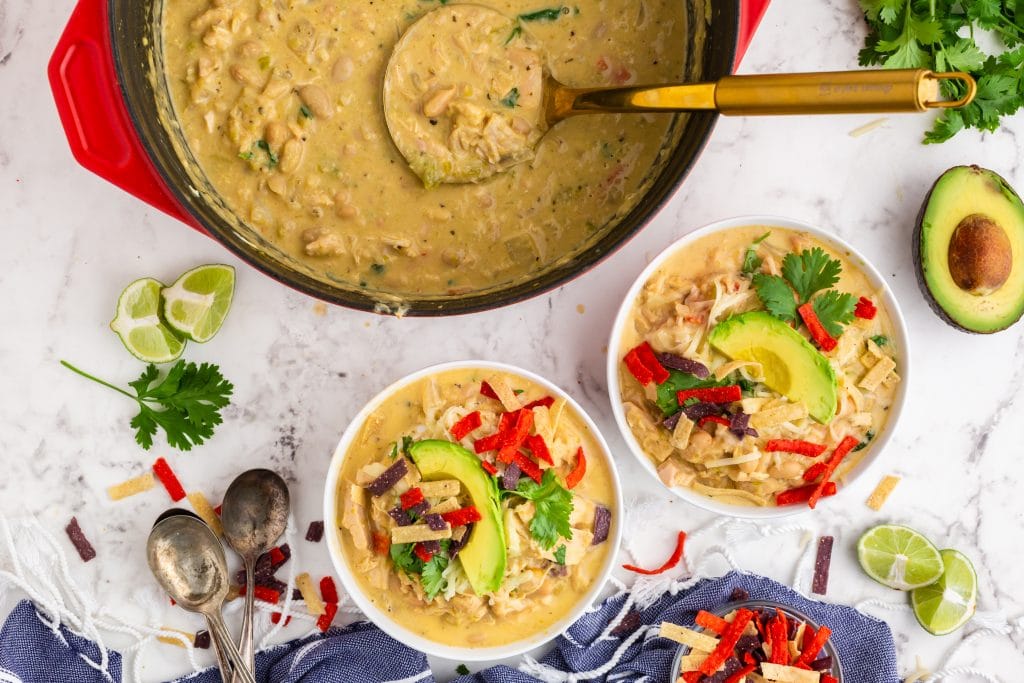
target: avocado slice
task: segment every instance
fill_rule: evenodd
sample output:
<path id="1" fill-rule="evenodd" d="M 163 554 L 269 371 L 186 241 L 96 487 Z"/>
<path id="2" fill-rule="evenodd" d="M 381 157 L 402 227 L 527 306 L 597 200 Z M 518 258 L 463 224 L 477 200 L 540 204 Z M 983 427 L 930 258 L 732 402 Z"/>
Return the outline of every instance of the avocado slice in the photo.
<path id="1" fill-rule="evenodd" d="M 913 246 L 919 284 L 931 306 L 944 321 L 967 332 L 992 333 L 1005 329 L 1020 319 L 1024 311 L 1024 203 L 1007 181 L 992 171 L 976 166 L 958 166 L 949 169 L 940 176 L 926 197 L 918 217 Z"/>
<path id="2" fill-rule="evenodd" d="M 425 440 L 412 444 L 408 452 L 424 480 L 457 479 L 483 518 L 474 525 L 469 540 L 459 553 L 458 558 L 476 595 L 483 595 L 497 591 L 503 582 L 507 559 L 504 528 L 500 507 L 499 491 L 496 481 L 484 471 L 479 457 L 457 444 L 441 440 Z"/>
<path id="3" fill-rule="evenodd" d="M 805 403 L 812 418 L 826 425 L 834 416 L 837 408 L 838 386 L 835 372 L 828 360 L 802 336 L 787 324 L 764 311 L 754 311 L 733 316 L 715 326 L 708 339 L 713 347 L 733 360 L 756 361 L 762 365 L 766 384 L 770 389 L 786 396 L 792 401 Z"/>

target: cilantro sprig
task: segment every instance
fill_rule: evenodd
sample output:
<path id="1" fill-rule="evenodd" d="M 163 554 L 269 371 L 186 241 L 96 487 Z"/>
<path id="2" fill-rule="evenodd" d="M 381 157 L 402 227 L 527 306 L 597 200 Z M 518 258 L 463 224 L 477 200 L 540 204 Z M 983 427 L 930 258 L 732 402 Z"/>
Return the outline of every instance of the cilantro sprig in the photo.
<path id="1" fill-rule="evenodd" d="M 993 131 L 998 129 L 1001 116 L 1014 114 L 1024 103 L 1024 9 L 1018 0 L 859 0 L 869 27 L 866 43 L 859 56 L 861 66 L 881 65 L 887 68 L 924 68 L 941 72 L 954 70 L 969 72 L 977 81 L 978 91 L 974 101 L 965 107 L 944 110 L 924 139 L 924 143 L 941 143 L 965 128 Z M 1003 49 L 995 54 L 985 53 L 975 40 L 981 32 L 988 32 Z M 964 86 L 956 81 L 946 81 L 943 86 L 948 97 L 963 96 Z"/>
<path id="2" fill-rule="evenodd" d="M 781 276 L 757 273 L 752 276 L 752 285 L 769 314 L 784 321 L 790 322 L 798 320 L 797 307 L 810 302 L 816 315 L 831 337 L 839 337 L 843 331 L 843 326 L 852 322 L 856 303 L 852 295 L 832 289 L 838 283 L 842 268 L 841 261 L 830 257 L 820 246 L 798 253 L 789 253 L 782 259 Z"/>
<path id="3" fill-rule="evenodd" d="M 200 445 L 213 436 L 215 426 L 222 423 L 220 410 L 229 404 L 234 386 L 223 377 L 217 365 L 206 363 L 200 365 L 182 360 L 177 362 L 162 379 L 158 380 L 160 374 L 155 365 L 149 364 L 139 378 L 128 384 L 136 391 L 134 395 L 123 389 L 93 376 L 62 360 L 61 364 L 80 375 L 135 400 L 139 407 L 139 412 L 129 423 L 135 430 L 135 440 L 146 450 L 152 447 L 154 436 L 159 428 L 164 430 L 169 446 L 188 452 L 195 445 Z"/>
<path id="4" fill-rule="evenodd" d="M 446 539 L 440 542 L 440 552 L 435 553 L 428 562 L 424 563 L 414 552 L 415 543 L 392 544 L 389 551 L 392 562 L 397 569 L 406 573 L 419 576 L 421 585 L 428 601 L 432 600 L 447 587 L 447 579 L 442 575 L 450 563 L 449 551 L 450 541 Z"/>
<path id="5" fill-rule="evenodd" d="M 552 469 L 544 470 L 541 485 L 528 478 L 521 479 L 515 491 L 505 490 L 501 495 L 515 495 L 533 502 L 535 509 L 534 516 L 529 525 L 531 535 L 545 550 L 550 550 L 560 538 L 572 540 L 572 528 L 569 521 L 573 509 L 572 492 L 562 486 Z"/>

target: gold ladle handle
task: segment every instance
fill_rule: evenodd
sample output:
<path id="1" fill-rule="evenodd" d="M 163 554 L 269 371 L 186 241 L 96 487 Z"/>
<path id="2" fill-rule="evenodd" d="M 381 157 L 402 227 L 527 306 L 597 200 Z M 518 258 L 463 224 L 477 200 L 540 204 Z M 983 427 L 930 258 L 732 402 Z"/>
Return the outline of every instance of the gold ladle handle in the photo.
<path id="1" fill-rule="evenodd" d="M 931 108 L 959 107 L 970 102 L 976 93 L 976 83 L 970 75 L 962 72 L 941 73 L 908 69 L 904 70 L 868 70 L 789 74 L 728 76 L 715 83 L 618 88 L 582 89 L 556 88 L 549 103 L 549 119 L 559 120 L 573 114 L 605 112 L 647 112 L 716 110 L 725 115 L 845 114 L 858 113 L 921 112 Z M 965 85 L 965 94 L 957 100 L 944 100 L 940 87 L 942 80 L 959 80 Z"/>

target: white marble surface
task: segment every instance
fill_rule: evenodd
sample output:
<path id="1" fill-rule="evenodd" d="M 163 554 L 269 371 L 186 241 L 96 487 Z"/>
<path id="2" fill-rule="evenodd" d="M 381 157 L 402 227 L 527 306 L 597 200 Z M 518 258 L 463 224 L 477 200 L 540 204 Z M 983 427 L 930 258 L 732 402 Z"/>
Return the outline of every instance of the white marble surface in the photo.
<path id="1" fill-rule="evenodd" d="M 732 215 L 757 212 L 791 216 L 824 225 L 856 245 L 886 274 L 906 314 L 914 342 L 912 402 L 879 470 L 905 477 L 881 515 L 862 504 L 874 481 L 862 481 L 831 504 L 796 520 L 818 532 L 838 535 L 829 600 L 900 599 L 861 575 L 852 549 L 860 531 L 883 520 L 908 523 L 972 557 L 980 573 L 980 609 L 1018 617 L 1024 610 L 1022 466 L 1024 325 L 990 337 L 967 336 L 944 325 L 929 311 L 914 281 L 909 238 L 919 203 L 936 174 L 956 163 L 977 163 L 993 168 L 1024 189 L 1018 133 L 1024 134 L 1024 117 L 989 136 L 966 133 L 939 147 L 918 144 L 929 117 L 895 117 L 867 135 L 852 138 L 848 133 L 875 117 L 722 120 L 695 170 L 677 196 L 645 231 L 595 271 L 554 293 L 508 309 L 454 320 L 395 320 L 334 308 L 326 311 L 241 264 L 235 307 L 222 333 L 210 345 L 189 347 L 190 359 L 217 361 L 236 386 L 234 403 L 213 441 L 189 454 L 139 450 L 126 427 L 133 408 L 127 400 L 80 379 L 58 366 L 62 357 L 123 383 L 141 370 L 106 327 L 117 294 L 126 283 L 145 274 L 167 280 L 199 262 L 236 262 L 225 250 L 77 167 L 69 154 L 45 79 L 45 64 L 72 6 L 71 0 L 0 0 L 0 202 L 4 247 L 0 252 L 0 378 L 0 514 L 32 514 L 59 537 L 68 518 L 75 513 L 100 553 L 90 564 L 70 563 L 75 577 L 115 614 L 193 629 L 197 620 L 169 608 L 148 615 L 140 597 L 151 584 L 142 547 L 151 521 L 169 502 L 161 489 L 115 504 L 106 500 L 105 487 L 142 471 L 157 453 L 167 455 L 188 488 L 200 488 L 215 502 L 238 470 L 267 465 L 288 475 L 299 527 L 321 517 L 322 484 L 330 454 L 347 421 L 367 399 L 389 382 L 426 364 L 461 358 L 493 359 L 521 365 L 550 377 L 573 393 L 601 424 L 616 453 L 631 501 L 650 501 L 656 519 L 641 535 L 636 518 L 629 546 L 648 564 L 663 556 L 677 528 L 694 529 L 710 521 L 709 515 L 669 499 L 634 463 L 615 432 L 605 391 L 604 342 L 619 300 L 634 276 L 661 247 L 701 224 Z M 852 68 L 864 31 L 853 0 L 818 2 L 775 0 L 743 66 L 747 72 Z M 897 637 L 901 668 L 908 672 L 917 656 L 934 669 L 967 632 L 938 639 L 925 634 L 907 614 L 887 615 Z M 956 664 L 976 664 L 1009 682 L 1022 680 L 1024 639 L 993 638 L 970 644 Z M 735 555 L 745 568 L 790 581 L 800 552 L 800 533 L 743 547 Z M 156 681 L 187 670 L 181 650 L 157 644 L 144 652 L 144 680 Z M 326 548 L 297 541 L 300 567 L 318 574 L 329 570 Z M 5 614 L 19 595 L 10 592 L 0 607 Z M 442 679 L 452 668 L 442 662 L 436 669 Z"/>

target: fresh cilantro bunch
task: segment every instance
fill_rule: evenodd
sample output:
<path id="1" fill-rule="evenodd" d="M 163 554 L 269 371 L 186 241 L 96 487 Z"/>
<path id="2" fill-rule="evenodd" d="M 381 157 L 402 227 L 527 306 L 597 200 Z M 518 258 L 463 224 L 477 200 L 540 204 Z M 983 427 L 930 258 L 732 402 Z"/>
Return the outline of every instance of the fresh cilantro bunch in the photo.
<path id="1" fill-rule="evenodd" d="M 819 247 L 797 253 L 788 253 L 782 261 L 781 276 L 755 272 L 752 278 L 752 284 L 765 307 L 772 316 L 788 322 L 798 321 L 797 308 L 810 301 L 819 320 L 833 338 L 842 335 L 843 326 L 853 321 L 856 302 L 851 294 L 837 291 L 831 288 L 838 283 L 842 267 L 840 261 L 832 258 Z"/>
<path id="2" fill-rule="evenodd" d="M 887 68 L 924 68 L 938 71 L 962 71 L 970 73 L 977 81 L 978 91 L 974 101 L 965 107 L 945 110 L 924 138 L 924 143 L 941 143 L 968 127 L 989 131 L 998 129 L 1001 116 L 1015 113 L 1024 103 L 1024 4 L 1014 0 L 859 0 L 869 27 L 866 43 L 859 56 L 861 66 L 881 65 Z M 975 40 L 975 31 L 986 31 L 994 35 L 1006 49 L 999 54 L 991 55 L 982 51 Z M 961 97 L 964 93 L 964 85 L 954 81 L 944 81 L 943 86 L 948 97 Z"/>
<path id="3" fill-rule="evenodd" d="M 541 485 L 525 477 L 521 479 L 515 491 L 503 491 L 503 495 L 515 495 L 534 502 L 535 513 L 529 527 L 531 535 L 544 549 L 550 550 L 560 538 L 572 539 L 572 529 L 570 525 L 570 517 L 573 510 L 572 492 L 562 486 L 553 470 L 549 469 L 544 471 Z"/>
<path id="4" fill-rule="evenodd" d="M 217 365 L 206 363 L 200 365 L 182 360 L 177 362 L 158 383 L 159 372 L 153 364 L 148 365 L 139 378 L 129 384 L 135 391 L 135 395 L 86 373 L 65 361 L 60 361 L 64 366 L 80 375 L 129 397 L 138 402 L 139 412 L 129 424 L 136 430 L 135 439 L 145 450 L 151 448 L 158 428 L 164 431 L 170 446 L 186 451 L 212 437 L 215 426 L 223 422 L 219 411 L 229 404 L 234 386 L 222 376 Z"/>

